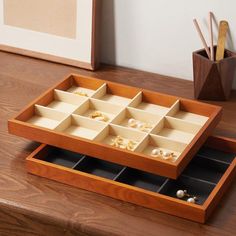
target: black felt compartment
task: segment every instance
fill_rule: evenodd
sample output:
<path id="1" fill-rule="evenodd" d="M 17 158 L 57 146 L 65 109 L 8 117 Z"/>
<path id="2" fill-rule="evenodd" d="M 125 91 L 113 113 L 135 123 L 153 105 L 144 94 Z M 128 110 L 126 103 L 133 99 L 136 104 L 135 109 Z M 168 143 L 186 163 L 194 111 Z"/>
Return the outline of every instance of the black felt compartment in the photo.
<path id="1" fill-rule="evenodd" d="M 212 182 L 213 183 L 218 183 L 218 182 L 225 172 L 229 165 L 223 162 L 219 162 L 211 159 L 203 158 L 199 156 L 196 156 L 186 168 L 183 173 L 183 175 L 186 175 L 199 179 Z"/>
<path id="2" fill-rule="evenodd" d="M 225 152 L 215 149 L 207 147 L 202 147 L 199 151 L 197 155 L 209 158 L 210 159 L 212 159 L 222 161 L 230 164 L 234 159 L 236 157 L 236 153 L 231 153 Z"/>
<path id="3" fill-rule="evenodd" d="M 188 193 L 197 197 L 198 199 L 197 204 L 203 204 L 204 202 L 212 191 L 215 186 L 214 184 L 206 183 L 208 182 L 201 181 L 187 177 L 184 176 L 180 176 L 178 180 L 169 180 L 163 187 L 160 192 L 162 194 L 170 196 L 176 198 L 176 192 L 179 190 L 187 190 Z"/>
<path id="4" fill-rule="evenodd" d="M 56 148 L 52 148 L 49 153 L 44 159 L 46 161 L 55 164 L 63 166 L 72 168 L 83 156 L 82 154 L 77 153 L 69 151 L 62 149 Z"/>
<path id="5" fill-rule="evenodd" d="M 84 172 L 93 174 L 94 175 L 110 179 L 116 178 L 115 177 L 124 167 L 120 165 L 106 161 L 101 160 L 96 158 L 88 157 L 87 157 L 81 161 L 78 165 L 76 165 L 74 169 Z"/>
<path id="6" fill-rule="evenodd" d="M 149 190 L 152 191 L 157 192 L 166 179 L 166 178 L 156 175 L 145 172 L 138 170 L 130 168 L 127 168 L 117 179 L 116 181 L 124 183 L 130 185 L 142 188 L 143 189 Z"/>

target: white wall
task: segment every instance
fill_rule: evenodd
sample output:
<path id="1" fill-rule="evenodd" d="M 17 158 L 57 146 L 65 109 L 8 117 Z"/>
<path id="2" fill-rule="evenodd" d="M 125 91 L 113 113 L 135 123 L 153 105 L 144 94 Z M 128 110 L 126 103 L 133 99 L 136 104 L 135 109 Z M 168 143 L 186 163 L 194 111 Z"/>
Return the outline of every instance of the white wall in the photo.
<path id="1" fill-rule="evenodd" d="M 110 63 L 128 67 L 192 80 L 192 52 L 203 47 L 192 22 L 193 18 L 197 18 L 208 41 L 207 21 L 208 12 L 213 10 L 217 22 L 223 19 L 228 21 L 231 29 L 228 38 L 227 47 L 232 50 L 236 49 L 236 0 L 137 0 L 103 0 L 102 15 L 102 61 L 106 63 Z M 216 24 L 214 24 L 214 38 L 216 44 L 217 38 Z M 236 88 L 236 81 L 234 81 L 234 88 Z"/>

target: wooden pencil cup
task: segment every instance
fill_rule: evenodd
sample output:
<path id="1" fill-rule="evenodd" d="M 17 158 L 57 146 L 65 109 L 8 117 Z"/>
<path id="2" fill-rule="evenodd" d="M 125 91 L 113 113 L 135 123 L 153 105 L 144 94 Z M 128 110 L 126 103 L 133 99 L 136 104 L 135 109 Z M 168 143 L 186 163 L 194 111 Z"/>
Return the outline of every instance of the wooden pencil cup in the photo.
<path id="1" fill-rule="evenodd" d="M 236 54 L 228 50 L 225 50 L 225 54 L 223 59 L 219 61 L 212 61 L 208 58 L 206 53 L 204 49 L 203 49 L 193 52 L 193 64 L 194 86 L 194 95 L 196 99 L 207 100 L 214 100 L 223 101 L 229 99 L 233 81 L 236 76 Z M 216 55 L 216 45 L 214 48 Z"/>

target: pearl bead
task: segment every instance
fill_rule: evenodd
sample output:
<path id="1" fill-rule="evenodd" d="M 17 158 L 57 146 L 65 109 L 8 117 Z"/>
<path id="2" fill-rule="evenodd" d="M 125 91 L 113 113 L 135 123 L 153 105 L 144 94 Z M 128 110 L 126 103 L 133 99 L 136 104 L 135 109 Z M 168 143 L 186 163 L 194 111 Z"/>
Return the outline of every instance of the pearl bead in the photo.
<path id="1" fill-rule="evenodd" d="M 183 190 L 179 190 L 176 192 L 176 196 L 179 198 L 183 198 L 185 196 L 185 192 Z"/>
<path id="2" fill-rule="evenodd" d="M 136 122 L 135 119 L 131 118 L 128 120 L 128 124 L 130 125 L 135 123 Z"/>
<path id="3" fill-rule="evenodd" d="M 159 153 L 158 149 L 153 149 L 151 154 L 154 155 L 154 156 L 159 154 Z"/>
<path id="4" fill-rule="evenodd" d="M 138 130 L 139 129 L 143 128 L 143 124 L 142 123 L 138 123 L 137 126 Z"/>
<path id="5" fill-rule="evenodd" d="M 168 157 L 172 154 L 169 152 L 163 151 L 163 155 L 164 157 Z"/>
<path id="6" fill-rule="evenodd" d="M 188 197 L 187 202 L 191 203 L 195 203 L 195 199 L 193 198 L 189 198 Z"/>

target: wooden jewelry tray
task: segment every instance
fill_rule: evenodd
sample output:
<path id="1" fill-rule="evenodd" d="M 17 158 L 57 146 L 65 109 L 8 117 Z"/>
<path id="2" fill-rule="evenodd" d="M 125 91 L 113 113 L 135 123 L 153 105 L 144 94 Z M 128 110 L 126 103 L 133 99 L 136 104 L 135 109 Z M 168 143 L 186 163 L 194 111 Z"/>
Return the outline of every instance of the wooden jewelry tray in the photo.
<path id="1" fill-rule="evenodd" d="M 220 199 L 233 179 L 236 169 L 236 140 L 217 137 L 209 137 L 205 144 L 196 155 L 177 180 L 174 180 L 110 162 L 86 156 L 47 145 L 43 144 L 39 147 L 26 159 L 27 169 L 30 173 L 44 177 L 101 194 L 156 210 L 198 222 L 204 223 L 217 205 Z M 196 203 L 191 203 L 187 202 L 187 198 L 180 199 L 176 197 L 177 190 L 187 190 L 187 193 L 197 197 Z"/>
<path id="2" fill-rule="evenodd" d="M 54 146 L 134 168 L 176 179 L 184 169 L 205 141 L 220 119 L 221 111 L 220 107 L 212 105 L 137 88 L 78 75 L 71 75 L 47 91 L 28 106 L 15 117 L 8 122 L 9 132 L 29 139 Z M 97 110 L 106 117 L 106 122 L 94 120 L 90 117 Z M 165 156 L 152 156 L 154 150 L 159 152 L 173 154 L 173 158 L 166 160 Z M 117 137 L 121 135 L 123 144 L 119 147 L 110 146 Z M 139 125 L 132 128 L 129 124 L 130 119 L 137 120 Z M 132 143 L 130 150 L 124 149 L 131 141 Z"/>

